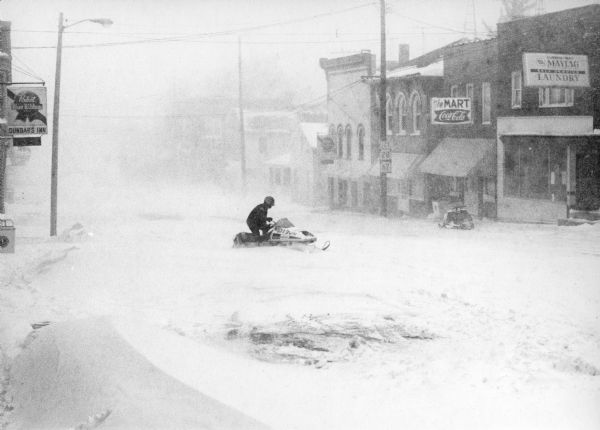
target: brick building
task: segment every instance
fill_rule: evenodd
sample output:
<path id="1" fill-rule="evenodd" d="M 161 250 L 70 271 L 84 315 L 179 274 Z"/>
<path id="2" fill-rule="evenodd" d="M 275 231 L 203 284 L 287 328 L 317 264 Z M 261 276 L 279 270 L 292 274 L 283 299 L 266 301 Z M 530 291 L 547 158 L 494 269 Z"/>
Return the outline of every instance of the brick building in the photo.
<path id="1" fill-rule="evenodd" d="M 600 5 L 589 6 L 498 24 L 498 123 L 497 127 L 498 215 L 500 219 L 543 222 L 553 222 L 566 217 L 575 209 L 591 211 L 600 209 L 600 136 L 598 132 L 600 124 Z"/>
<path id="2" fill-rule="evenodd" d="M 493 39 L 470 42 L 459 42 L 444 50 L 443 63 L 443 90 L 438 96 L 456 98 L 469 98 L 471 120 L 462 124 L 443 123 L 429 124 L 432 140 L 438 144 L 421 165 L 420 170 L 425 174 L 427 185 L 427 193 L 434 204 L 434 209 L 444 210 L 446 206 L 454 204 L 464 204 L 470 212 L 479 216 L 495 217 L 496 159 L 495 139 L 496 135 L 496 107 L 494 102 L 497 98 L 496 78 L 497 68 L 497 41 Z M 431 110 L 428 117 L 431 123 Z"/>
<path id="3" fill-rule="evenodd" d="M 388 214 L 408 213 L 418 215 L 428 214 L 430 205 L 425 176 L 418 167 L 437 142 L 433 134 L 428 119 L 429 100 L 433 96 L 440 95 L 443 87 L 444 48 L 435 51 L 409 61 L 407 45 L 400 45 L 399 65 L 387 72 L 386 101 L 386 139 L 392 148 L 392 171 L 387 176 Z M 379 163 L 375 163 L 371 172 L 372 177 L 379 178 Z M 379 117 L 378 106 L 374 106 L 374 117 Z M 374 81 L 375 86 L 379 88 L 379 81 Z M 377 121 L 377 130 L 379 130 L 379 121 Z"/>

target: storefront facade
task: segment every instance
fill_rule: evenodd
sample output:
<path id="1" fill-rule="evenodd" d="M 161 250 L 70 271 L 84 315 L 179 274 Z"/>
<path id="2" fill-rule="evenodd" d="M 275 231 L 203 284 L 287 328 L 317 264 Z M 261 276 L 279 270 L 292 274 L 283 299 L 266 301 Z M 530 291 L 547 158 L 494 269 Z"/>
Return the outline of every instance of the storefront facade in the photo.
<path id="1" fill-rule="evenodd" d="M 592 212 L 600 210 L 600 95 L 598 91 L 600 83 L 600 4 L 498 24 L 499 63 L 498 70 L 499 91 L 497 136 L 498 204 L 498 219 L 534 222 L 556 222 L 570 217 L 575 210 Z"/>
<path id="2" fill-rule="evenodd" d="M 572 210 L 591 211 L 600 209 L 600 134 L 593 134 L 593 117 L 563 116 L 565 117 L 504 117 L 498 119 L 498 214 L 501 219 L 538 222 L 552 222 L 569 217 Z"/>

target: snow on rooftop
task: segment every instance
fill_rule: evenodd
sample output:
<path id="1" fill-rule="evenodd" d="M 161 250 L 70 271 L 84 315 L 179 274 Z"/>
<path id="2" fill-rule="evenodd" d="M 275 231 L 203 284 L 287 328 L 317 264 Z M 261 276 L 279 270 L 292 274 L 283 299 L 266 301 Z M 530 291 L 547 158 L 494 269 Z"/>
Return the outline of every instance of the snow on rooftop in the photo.
<path id="1" fill-rule="evenodd" d="M 399 68 L 388 72 L 387 74 L 387 78 L 399 78 L 411 76 L 422 76 L 443 77 L 443 58 L 438 61 L 430 64 L 423 67 L 412 66 Z"/>
<path id="2" fill-rule="evenodd" d="M 317 135 L 322 135 L 328 133 L 328 125 L 325 123 L 301 123 L 300 126 L 302 131 L 307 141 L 312 148 L 316 148 L 318 141 Z"/>

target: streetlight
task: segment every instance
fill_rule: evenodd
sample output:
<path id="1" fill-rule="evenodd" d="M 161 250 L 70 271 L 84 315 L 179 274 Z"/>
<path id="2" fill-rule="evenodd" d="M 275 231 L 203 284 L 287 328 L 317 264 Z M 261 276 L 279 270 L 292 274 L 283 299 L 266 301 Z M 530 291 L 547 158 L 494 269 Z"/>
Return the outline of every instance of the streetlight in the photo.
<path id="1" fill-rule="evenodd" d="M 70 24 L 65 25 L 62 11 L 59 15 L 58 34 L 56 57 L 55 85 L 54 92 L 53 124 L 52 139 L 51 183 L 51 204 L 50 227 L 50 236 L 56 236 L 57 222 L 57 181 L 58 159 L 58 142 L 60 90 L 61 63 L 62 49 L 62 40 L 63 32 L 68 28 L 83 22 L 91 22 L 99 24 L 105 27 L 109 26 L 113 23 L 112 20 L 105 18 L 83 19 Z"/>

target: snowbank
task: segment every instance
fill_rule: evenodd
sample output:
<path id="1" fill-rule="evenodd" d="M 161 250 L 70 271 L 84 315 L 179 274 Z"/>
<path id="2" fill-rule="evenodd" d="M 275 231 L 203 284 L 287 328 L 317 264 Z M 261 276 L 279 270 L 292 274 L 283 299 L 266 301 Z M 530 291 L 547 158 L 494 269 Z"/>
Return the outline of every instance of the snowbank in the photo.
<path id="1" fill-rule="evenodd" d="M 261 429 L 267 427 L 228 406 L 185 385 L 157 368 L 125 341 L 108 318 L 92 318 L 53 324 L 35 331 L 30 335 L 22 352 L 15 361 L 10 372 L 11 390 L 8 396 L 14 408 L 11 414 L 8 429 L 75 429 L 92 428 L 101 424 L 103 429 Z M 203 371 L 210 372 L 207 363 L 196 363 Z"/>

